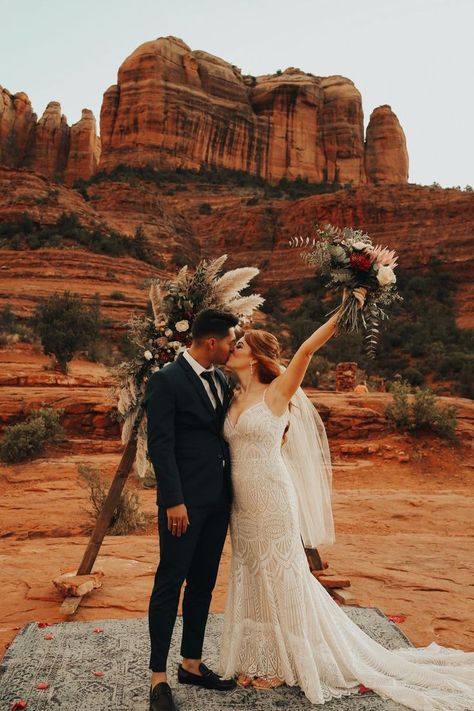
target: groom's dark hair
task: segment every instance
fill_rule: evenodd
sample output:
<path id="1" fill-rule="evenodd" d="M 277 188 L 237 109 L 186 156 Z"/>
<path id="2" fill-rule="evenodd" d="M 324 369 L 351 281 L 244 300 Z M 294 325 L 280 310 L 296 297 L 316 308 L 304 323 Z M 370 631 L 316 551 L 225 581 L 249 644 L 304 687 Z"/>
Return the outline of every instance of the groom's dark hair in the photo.
<path id="1" fill-rule="evenodd" d="M 191 333 L 192 337 L 196 341 L 202 340 L 209 337 L 223 338 L 227 335 L 230 328 L 238 325 L 239 320 L 234 314 L 220 310 L 208 308 L 200 311 L 196 316 L 192 326 Z"/>

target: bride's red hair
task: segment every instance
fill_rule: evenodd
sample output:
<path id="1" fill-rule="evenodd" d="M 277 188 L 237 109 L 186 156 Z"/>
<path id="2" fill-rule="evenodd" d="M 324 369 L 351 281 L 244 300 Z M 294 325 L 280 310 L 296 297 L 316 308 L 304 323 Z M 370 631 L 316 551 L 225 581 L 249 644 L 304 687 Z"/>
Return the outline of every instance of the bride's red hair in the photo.
<path id="1" fill-rule="evenodd" d="M 281 351 L 279 343 L 276 337 L 270 333 L 260 329 L 250 329 L 245 331 L 244 338 L 257 362 L 257 372 L 259 380 L 263 383 L 268 384 L 281 374 L 281 370 L 279 364 L 279 360 Z"/>

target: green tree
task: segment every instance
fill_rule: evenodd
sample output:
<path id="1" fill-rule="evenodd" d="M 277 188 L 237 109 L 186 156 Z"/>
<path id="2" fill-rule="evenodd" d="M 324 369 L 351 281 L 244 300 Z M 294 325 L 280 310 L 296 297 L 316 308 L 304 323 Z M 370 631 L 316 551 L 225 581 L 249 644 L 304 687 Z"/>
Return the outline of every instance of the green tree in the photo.
<path id="1" fill-rule="evenodd" d="M 60 369 L 65 373 L 67 372 L 67 365 L 76 352 L 93 344 L 98 338 L 100 326 L 100 299 L 98 295 L 94 295 L 94 301 L 90 307 L 85 306 L 82 299 L 79 295 L 65 291 L 63 295 L 55 293 L 51 296 L 40 301 L 33 316 L 32 323 L 41 341 L 45 355 L 54 355 Z"/>

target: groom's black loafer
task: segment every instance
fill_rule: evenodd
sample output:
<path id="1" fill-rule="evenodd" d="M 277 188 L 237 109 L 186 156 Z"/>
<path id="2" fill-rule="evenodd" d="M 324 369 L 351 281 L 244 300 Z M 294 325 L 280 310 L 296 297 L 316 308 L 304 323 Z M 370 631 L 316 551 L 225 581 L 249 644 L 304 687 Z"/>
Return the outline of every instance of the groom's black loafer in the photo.
<path id="1" fill-rule="evenodd" d="M 177 711 L 173 701 L 170 686 L 165 682 L 160 682 L 152 688 L 150 686 L 150 711 Z"/>
<path id="2" fill-rule="evenodd" d="M 199 666 L 199 670 L 203 676 L 186 671 L 181 664 L 178 667 L 178 682 L 202 687 L 215 690 L 224 691 L 229 691 L 235 689 L 237 685 L 235 679 L 221 679 L 218 675 L 208 668 L 205 664 L 201 663 Z"/>

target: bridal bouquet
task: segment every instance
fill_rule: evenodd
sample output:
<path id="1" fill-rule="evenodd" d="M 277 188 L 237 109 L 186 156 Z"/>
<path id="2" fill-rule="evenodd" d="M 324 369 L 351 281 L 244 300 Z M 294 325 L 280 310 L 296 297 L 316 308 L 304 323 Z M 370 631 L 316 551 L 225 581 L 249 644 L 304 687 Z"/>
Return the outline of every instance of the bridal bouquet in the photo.
<path id="1" fill-rule="evenodd" d="M 265 301 L 259 294 L 240 295 L 259 272 L 258 268 L 248 267 L 235 269 L 218 275 L 228 255 L 224 255 L 214 260 L 202 260 L 192 273 L 185 265 L 173 279 L 165 280 L 151 279 L 149 295 L 154 316 L 132 316 L 127 324 L 129 341 L 136 347 L 136 355 L 116 366 L 112 371 L 119 383 L 112 395 L 118 398 L 117 410 L 123 422 L 122 443 L 127 441 L 137 416 L 143 405 L 146 383 L 152 374 L 173 361 L 191 342 L 191 329 L 195 316 L 201 309 L 208 308 L 222 309 L 234 314 L 244 323 L 248 321 L 254 311 Z M 146 422 L 144 417 L 138 431 L 136 465 L 138 475 L 144 477 L 147 469 L 146 438 Z"/>
<path id="2" fill-rule="evenodd" d="M 306 263 L 316 267 L 321 274 L 330 277 L 326 285 L 336 291 L 346 289 L 349 293 L 343 304 L 337 323 L 339 329 L 347 333 L 358 332 L 360 322 L 366 333 L 366 351 L 370 357 L 374 357 L 379 331 L 379 322 L 388 317 L 384 308 L 403 298 L 397 293 L 395 269 L 398 260 L 394 251 L 380 245 L 374 246 L 369 236 L 362 231 L 349 228 L 339 228 L 328 224 L 322 229 L 317 229 L 317 237 L 312 238 L 299 236 L 289 240 L 292 247 L 308 247 L 300 254 Z M 351 292 L 357 287 L 364 287 L 367 293 L 363 309 L 358 309 L 358 302 Z"/>

